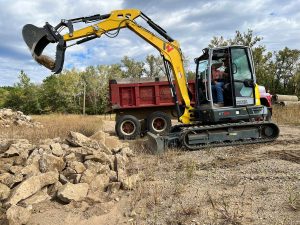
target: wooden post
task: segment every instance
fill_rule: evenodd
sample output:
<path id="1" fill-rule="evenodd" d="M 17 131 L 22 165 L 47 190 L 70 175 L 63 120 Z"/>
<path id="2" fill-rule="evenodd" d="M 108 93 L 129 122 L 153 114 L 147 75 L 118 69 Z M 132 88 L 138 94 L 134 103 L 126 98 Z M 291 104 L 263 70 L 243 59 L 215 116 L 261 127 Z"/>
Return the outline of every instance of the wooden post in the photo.
<path id="1" fill-rule="evenodd" d="M 85 115 L 86 100 L 86 83 L 84 80 L 84 84 L 83 82 L 84 85 L 83 96 L 83 115 Z"/>

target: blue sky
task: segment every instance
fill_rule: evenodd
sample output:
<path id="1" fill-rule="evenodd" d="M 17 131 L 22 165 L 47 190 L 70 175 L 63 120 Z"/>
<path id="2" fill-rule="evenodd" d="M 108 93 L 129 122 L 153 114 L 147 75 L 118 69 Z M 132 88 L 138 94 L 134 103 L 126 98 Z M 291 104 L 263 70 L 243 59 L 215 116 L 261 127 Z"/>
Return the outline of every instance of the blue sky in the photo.
<path id="1" fill-rule="evenodd" d="M 35 83 L 41 83 L 46 76 L 50 75 L 50 71 L 39 65 L 32 59 L 29 51 L 22 38 L 21 31 L 23 26 L 28 23 L 42 27 L 46 21 L 55 26 L 62 19 L 72 18 L 97 14 L 106 14 L 113 10 L 129 8 L 138 8 L 169 32 L 169 35 L 180 42 L 183 53 L 191 60 L 190 68 L 194 69 L 192 59 L 199 55 L 202 49 L 207 46 L 213 36 L 223 36 L 228 39 L 233 36 L 236 30 L 245 31 L 249 28 L 254 30 L 254 34 L 263 37 L 262 43 L 271 51 L 279 50 L 285 47 L 300 49 L 299 39 L 300 35 L 300 0 L 287 1 L 273 0 L 249 0 L 245 1 L 235 0 L 153 0 L 144 1 L 138 0 L 97 0 L 83 0 L 79 1 L 71 0 L 16 0 L 12 1 L 6 0 L 0 0 L 0 86 L 7 85 L 13 85 L 18 79 L 19 72 L 22 68 Z M 75 67 L 83 70 L 86 66 L 93 65 L 118 63 L 125 55 L 138 60 L 143 60 L 147 54 L 158 54 L 154 48 L 127 30 L 122 30 L 117 38 L 113 39 L 105 37 L 68 49 L 66 53 L 65 68 Z"/>

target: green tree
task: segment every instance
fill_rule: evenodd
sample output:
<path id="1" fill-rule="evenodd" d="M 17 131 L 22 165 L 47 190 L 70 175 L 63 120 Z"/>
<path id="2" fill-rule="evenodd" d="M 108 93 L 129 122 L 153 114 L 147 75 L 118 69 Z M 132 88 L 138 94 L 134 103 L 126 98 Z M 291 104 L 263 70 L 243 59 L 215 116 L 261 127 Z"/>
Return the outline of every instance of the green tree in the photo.
<path id="1" fill-rule="evenodd" d="M 42 89 L 41 93 L 43 98 L 42 102 L 43 108 L 46 112 L 52 112 L 75 113 L 80 113 L 81 111 L 80 103 L 78 100 L 82 90 L 82 88 L 80 85 L 81 79 L 80 72 L 75 69 L 70 70 L 65 70 L 61 73 L 57 75 L 51 75 L 44 80 L 42 85 Z"/>
<path id="2" fill-rule="evenodd" d="M 59 88 L 60 88 L 58 75 L 52 74 L 44 79 L 42 84 L 41 87 L 41 102 L 42 108 L 44 113 L 51 112 L 59 112 L 64 111 L 63 109 L 65 106 L 65 102 L 64 97 L 60 95 Z"/>
<path id="3" fill-rule="evenodd" d="M 41 108 L 39 100 L 39 93 L 40 87 L 30 82 L 30 79 L 27 74 L 23 71 L 21 71 L 19 77 L 19 82 L 15 84 L 13 88 L 12 88 L 7 96 L 6 102 L 4 103 L 4 107 L 8 107 L 16 110 L 20 110 L 28 114 L 37 114 L 41 112 Z"/>
<path id="4" fill-rule="evenodd" d="M 145 63 L 145 73 L 147 77 L 156 77 L 165 76 L 165 70 L 162 58 L 161 56 L 147 55 Z"/>
<path id="5" fill-rule="evenodd" d="M 266 87 L 266 89 L 271 91 L 272 93 L 276 93 L 275 80 L 275 66 L 273 60 L 273 55 L 270 51 L 269 53 L 264 46 L 261 46 L 254 48 L 253 53 L 254 64 L 256 72 L 257 83 Z"/>
<path id="6" fill-rule="evenodd" d="M 223 36 L 218 37 L 214 36 L 210 42 L 208 46 L 211 48 L 215 47 L 233 45 L 243 45 L 248 46 L 252 48 L 256 46 L 258 42 L 259 42 L 263 39 L 262 37 L 254 36 L 253 31 L 254 30 L 248 29 L 247 32 L 241 33 L 240 31 L 236 31 L 235 34 L 234 38 L 225 39 Z"/>
<path id="7" fill-rule="evenodd" d="M 291 90 L 294 90 L 294 92 L 290 94 L 298 95 L 296 96 L 300 97 L 300 71 L 298 68 L 297 71 L 290 81 L 289 84 Z"/>
<path id="8" fill-rule="evenodd" d="M 275 59 L 276 79 L 276 89 L 280 89 L 282 83 L 282 93 L 287 94 L 294 94 L 296 89 L 298 89 L 298 85 L 294 83 L 299 78 L 294 78 L 294 76 L 296 76 L 299 71 L 300 50 L 294 49 L 290 49 L 286 47 L 282 50 L 278 51 L 275 55 Z"/>
<path id="9" fill-rule="evenodd" d="M 125 57 L 121 60 L 123 69 L 124 69 L 123 77 L 126 78 L 140 78 L 142 77 L 145 70 L 144 67 L 145 62 L 135 61 L 135 60 L 128 57 L 129 56 L 123 56 Z"/>
<path id="10" fill-rule="evenodd" d="M 106 111 L 108 105 L 109 99 L 109 80 L 112 80 L 124 77 L 124 71 L 122 71 L 121 66 L 120 64 L 114 64 L 104 66 L 106 65 L 97 66 L 98 72 L 98 80 L 100 81 L 98 90 L 99 95 L 98 110 L 102 113 Z"/>
<path id="11" fill-rule="evenodd" d="M 0 108 L 3 108 L 5 104 L 5 103 L 7 100 L 7 98 L 9 94 L 12 89 L 12 87 L 0 87 Z"/>
<path id="12" fill-rule="evenodd" d="M 106 93 L 103 92 L 103 89 L 105 89 L 108 83 L 108 79 L 109 75 L 108 73 L 109 69 L 109 66 L 105 65 L 101 65 L 101 66 L 94 67 L 90 66 L 91 67 L 86 68 L 86 70 L 82 72 L 82 78 L 86 85 L 86 100 L 87 113 L 92 114 L 97 114 L 101 112 L 103 112 L 103 101 L 105 105 L 106 103 Z"/>

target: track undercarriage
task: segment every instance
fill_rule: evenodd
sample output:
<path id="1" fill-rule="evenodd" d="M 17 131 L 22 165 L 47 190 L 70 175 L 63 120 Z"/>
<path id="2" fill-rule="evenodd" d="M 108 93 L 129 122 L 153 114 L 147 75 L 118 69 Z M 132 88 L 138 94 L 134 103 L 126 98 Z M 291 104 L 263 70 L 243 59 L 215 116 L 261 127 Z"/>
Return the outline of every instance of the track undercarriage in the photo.
<path id="1" fill-rule="evenodd" d="M 148 132 L 149 142 L 149 146 L 154 152 L 159 153 L 163 152 L 166 148 L 181 148 L 189 150 L 196 150 L 206 148 L 237 145 L 271 142 L 275 140 L 279 135 L 279 129 L 277 125 L 271 122 L 264 121 L 262 122 L 247 122 L 231 123 L 212 125 L 205 125 L 201 126 L 193 125 L 175 125 L 169 135 L 165 136 L 159 136 Z"/>

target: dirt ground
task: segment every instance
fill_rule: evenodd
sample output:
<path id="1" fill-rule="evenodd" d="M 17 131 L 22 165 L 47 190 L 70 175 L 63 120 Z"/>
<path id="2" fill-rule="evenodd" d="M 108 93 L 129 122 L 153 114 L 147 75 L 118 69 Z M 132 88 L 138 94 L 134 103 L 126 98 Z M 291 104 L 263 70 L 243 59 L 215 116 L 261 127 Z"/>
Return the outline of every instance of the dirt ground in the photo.
<path id="1" fill-rule="evenodd" d="M 143 177 L 135 190 L 119 192 L 113 195 L 105 196 L 105 201 L 96 203 L 82 202 L 63 205 L 54 202 L 35 205 L 29 224 L 40 225 L 88 225 L 143 224 L 283 224 L 300 225 L 300 126 L 280 126 L 281 135 L 274 143 L 217 148 L 190 152 L 186 151 L 170 150 L 160 156 L 148 154 L 141 143 L 145 140 L 130 142 L 136 153 L 128 172 L 139 172 Z M 105 130 L 113 132 L 114 122 L 105 120 Z"/>

